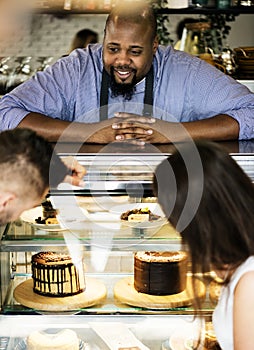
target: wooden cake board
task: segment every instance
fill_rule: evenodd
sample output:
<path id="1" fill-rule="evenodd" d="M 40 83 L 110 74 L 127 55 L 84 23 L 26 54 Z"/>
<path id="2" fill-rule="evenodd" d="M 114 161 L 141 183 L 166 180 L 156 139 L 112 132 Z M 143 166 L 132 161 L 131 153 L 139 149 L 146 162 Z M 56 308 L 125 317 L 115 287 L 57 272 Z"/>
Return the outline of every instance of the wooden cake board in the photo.
<path id="1" fill-rule="evenodd" d="M 189 276 L 187 276 L 187 282 L 186 289 L 182 292 L 177 294 L 160 296 L 156 295 L 151 295 L 143 293 L 138 292 L 134 287 L 134 277 L 130 276 L 120 280 L 116 284 L 114 288 L 114 294 L 115 298 L 124 303 L 129 305 L 151 309 L 165 309 L 177 307 L 182 307 L 191 305 L 194 298 L 192 286 L 192 278 Z M 204 283 L 196 278 L 195 283 L 197 283 L 198 297 L 200 298 L 204 298 L 206 293 L 206 288 Z"/>
<path id="2" fill-rule="evenodd" d="M 52 297 L 44 296 L 37 294 L 33 291 L 33 278 L 29 279 L 21 283 L 15 288 L 14 293 L 14 297 L 16 301 L 25 306 L 35 309 L 43 311 L 53 311 L 58 312 L 76 310 L 80 308 L 90 307 L 100 303 L 106 298 L 107 292 L 105 285 L 102 282 L 95 279 L 86 277 L 86 290 L 79 294 L 73 296 L 61 297 Z"/>

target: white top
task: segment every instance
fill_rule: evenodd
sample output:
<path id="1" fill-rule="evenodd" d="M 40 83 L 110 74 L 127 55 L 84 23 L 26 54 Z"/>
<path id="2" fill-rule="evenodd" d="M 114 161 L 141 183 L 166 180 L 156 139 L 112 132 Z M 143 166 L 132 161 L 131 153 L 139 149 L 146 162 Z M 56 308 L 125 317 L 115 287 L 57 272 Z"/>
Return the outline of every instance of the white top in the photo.
<path id="1" fill-rule="evenodd" d="M 241 277 L 247 272 L 254 271 L 254 256 L 251 256 L 243 263 L 238 267 L 232 276 L 230 282 L 226 287 L 222 287 L 219 300 L 213 314 L 213 324 L 216 336 L 219 343 L 222 349 L 229 350 L 234 350 L 233 337 L 233 313 L 234 291 L 236 286 Z"/>

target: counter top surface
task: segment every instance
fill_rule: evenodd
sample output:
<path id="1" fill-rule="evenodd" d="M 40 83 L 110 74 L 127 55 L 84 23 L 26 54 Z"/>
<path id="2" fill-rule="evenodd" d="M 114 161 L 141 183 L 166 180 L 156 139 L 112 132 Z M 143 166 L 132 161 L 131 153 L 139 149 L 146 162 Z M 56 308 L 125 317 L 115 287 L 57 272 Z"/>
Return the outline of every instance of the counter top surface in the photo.
<path id="1" fill-rule="evenodd" d="M 182 143 L 168 144 L 147 144 L 142 147 L 126 143 L 120 143 L 116 142 L 105 145 L 99 144 L 63 143 L 54 144 L 55 148 L 58 153 L 84 153 L 88 154 L 107 153 L 122 154 L 120 153 L 129 154 L 138 154 L 136 153 L 145 154 L 170 154 L 176 147 Z M 254 154 L 254 139 L 250 140 L 234 141 L 228 141 L 218 142 L 221 146 L 225 148 L 229 153 L 236 154 Z"/>

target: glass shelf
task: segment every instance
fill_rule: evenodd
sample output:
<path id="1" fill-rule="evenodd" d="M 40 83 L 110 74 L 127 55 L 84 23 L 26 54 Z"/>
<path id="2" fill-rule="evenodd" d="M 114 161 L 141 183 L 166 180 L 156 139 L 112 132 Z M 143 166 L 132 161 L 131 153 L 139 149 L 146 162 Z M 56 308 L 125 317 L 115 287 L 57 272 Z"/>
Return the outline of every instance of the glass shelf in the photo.
<path id="1" fill-rule="evenodd" d="M 120 225 L 119 229 L 111 230 L 107 227 L 99 226 L 95 223 L 86 224 L 83 229 L 75 230 L 58 230 L 50 231 L 39 229 L 28 223 L 22 222 L 16 222 L 7 226 L 3 234 L 0 247 L 1 251 L 28 251 L 44 249 L 50 245 L 55 246 L 66 246 L 66 241 L 84 246 L 89 250 L 96 246 L 102 246 L 111 250 L 116 250 L 131 251 L 140 249 L 145 250 L 179 250 L 181 246 L 181 241 L 179 233 L 172 228 L 168 223 L 161 227 L 146 229 L 142 229 L 133 227 L 129 227 L 125 225 Z"/>
<path id="2" fill-rule="evenodd" d="M 8 287 L 5 299 L 3 303 L 2 312 L 5 314 L 33 314 L 52 315 L 56 314 L 63 315 L 79 314 L 90 315 L 146 315 L 152 315 L 156 314 L 165 315 L 193 315 L 194 310 L 192 306 L 178 307 L 163 309 L 149 308 L 127 305 L 114 298 L 114 287 L 116 283 L 122 279 L 132 275 L 132 274 L 101 273 L 99 274 L 86 274 L 87 278 L 90 277 L 102 282 L 105 286 L 107 290 L 107 297 L 102 303 L 91 307 L 77 309 L 73 311 L 57 312 L 42 311 L 27 307 L 22 305 L 15 300 L 13 296 L 14 289 L 21 283 L 31 278 L 31 273 L 14 273 Z M 204 315 L 211 315 L 215 305 L 214 301 L 211 301 L 209 297 L 209 282 L 205 281 L 206 287 L 206 298 L 201 312 Z"/>
<path id="3" fill-rule="evenodd" d="M 20 342 L 24 341 L 29 334 L 34 331 L 47 329 L 52 330 L 70 329 L 76 332 L 79 338 L 89 345 L 84 350 L 109 350 L 109 348 L 102 339 L 95 331 L 96 322 L 94 317 L 89 315 L 71 316 L 60 317 L 56 315 L 45 315 L 41 316 L 27 315 L 10 315 L 0 316 L 0 339 L 4 337 L 7 344 L 6 350 L 21 350 L 17 347 Z M 168 344 L 170 336 L 174 333 L 175 329 L 184 329 L 184 327 L 193 324 L 193 317 L 183 315 L 176 318 L 168 315 L 139 315 L 132 316 L 128 315 L 114 316 L 116 315 L 106 316 L 100 315 L 100 322 L 113 328 L 119 326 L 125 327 L 132 332 L 135 337 L 151 350 L 162 350 L 164 344 Z"/>

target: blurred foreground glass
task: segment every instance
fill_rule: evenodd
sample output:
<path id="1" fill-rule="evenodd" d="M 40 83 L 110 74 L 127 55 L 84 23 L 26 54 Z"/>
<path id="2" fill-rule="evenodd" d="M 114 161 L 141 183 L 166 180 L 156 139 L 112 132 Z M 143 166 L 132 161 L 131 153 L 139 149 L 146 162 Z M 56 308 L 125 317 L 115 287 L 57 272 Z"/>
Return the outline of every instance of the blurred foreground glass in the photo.
<path id="1" fill-rule="evenodd" d="M 23 28 L 27 22 L 27 18 L 31 13 L 31 4 L 33 0 L 0 0 L 0 41 L 7 40 L 11 40 L 17 42 L 23 33 Z M 12 34 L 15 33 L 15 36 Z"/>

